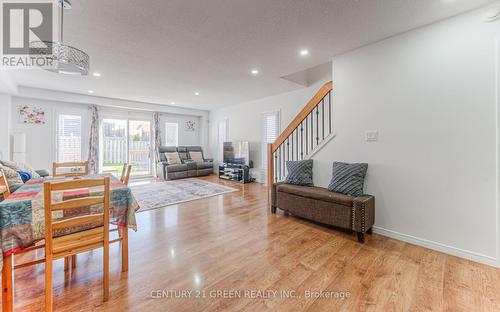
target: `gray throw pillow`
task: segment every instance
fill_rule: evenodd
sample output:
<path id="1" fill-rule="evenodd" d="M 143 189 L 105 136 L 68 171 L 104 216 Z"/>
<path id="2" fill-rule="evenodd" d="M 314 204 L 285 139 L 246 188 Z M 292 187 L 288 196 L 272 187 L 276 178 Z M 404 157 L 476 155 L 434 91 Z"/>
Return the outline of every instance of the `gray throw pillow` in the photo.
<path id="1" fill-rule="evenodd" d="M 328 187 L 329 191 L 340 193 L 347 195 L 355 196 L 359 196 L 363 195 L 363 191 L 364 179 L 368 168 L 368 164 L 364 163 L 356 163 L 352 164 L 340 162 L 333 162 L 332 179 Z"/>
<path id="2" fill-rule="evenodd" d="M 285 183 L 290 184 L 302 186 L 313 186 L 313 176 L 312 178 L 313 173 L 312 168 L 313 170 L 313 160 L 304 160 L 300 161 L 287 161 L 286 166 L 288 171 L 288 175 L 286 176 Z"/>

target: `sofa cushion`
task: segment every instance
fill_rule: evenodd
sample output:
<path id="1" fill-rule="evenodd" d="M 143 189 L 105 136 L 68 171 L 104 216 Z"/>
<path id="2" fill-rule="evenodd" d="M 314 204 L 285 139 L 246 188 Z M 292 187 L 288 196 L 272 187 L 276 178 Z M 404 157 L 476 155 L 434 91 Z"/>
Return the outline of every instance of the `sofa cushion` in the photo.
<path id="1" fill-rule="evenodd" d="M 177 148 L 174 146 L 162 146 L 158 147 L 158 152 L 160 161 L 165 162 L 167 162 L 167 160 L 164 153 L 169 152 L 177 152 Z"/>
<path id="2" fill-rule="evenodd" d="M 202 152 L 200 152 L 190 151 L 189 153 L 190 159 L 196 162 L 202 162 L 204 161 Z"/>
<path id="3" fill-rule="evenodd" d="M 282 192 L 313 199 L 318 200 L 329 202 L 352 207 L 354 197 L 346 195 L 340 193 L 336 193 L 332 192 L 327 189 L 319 187 L 307 187 L 288 184 L 278 184 L 276 188 L 276 192 Z"/>
<path id="4" fill-rule="evenodd" d="M 176 148 L 179 154 L 179 156 L 182 162 L 183 162 L 189 159 L 189 157 L 187 149 L 185 146 L 180 146 Z"/>
<path id="5" fill-rule="evenodd" d="M 176 152 L 167 152 L 163 154 L 165 155 L 165 156 L 169 165 L 183 164 L 182 163 L 178 153 Z"/>
<path id="6" fill-rule="evenodd" d="M 340 162 L 334 162 L 332 169 L 332 179 L 328 187 L 328 191 L 336 192 L 348 195 L 355 196 L 359 196 L 363 195 L 363 189 L 364 181 L 368 166 L 368 164 L 364 163 L 356 163 L 352 164 Z"/>
<path id="7" fill-rule="evenodd" d="M 188 169 L 188 165 L 186 164 L 175 164 L 171 165 L 167 165 L 166 168 L 167 172 L 169 173 L 176 172 L 187 171 Z"/>
<path id="8" fill-rule="evenodd" d="M 211 162 L 198 162 L 196 163 L 197 167 L 198 170 L 203 169 L 212 169 L 213 167 L 213 163 Z"/>
<path id="9" fill-rule="evenodd" d="M 312 170 L 313 166 L 313 160 L 304 160 L 300 161 L 286 161 L 286 165 L 288 172 L 287 177 L 286 175 L 285 183 L 290 184 L 304 186 L 313 186 L 313 180 L 312 176 L 313 172 Z"/>

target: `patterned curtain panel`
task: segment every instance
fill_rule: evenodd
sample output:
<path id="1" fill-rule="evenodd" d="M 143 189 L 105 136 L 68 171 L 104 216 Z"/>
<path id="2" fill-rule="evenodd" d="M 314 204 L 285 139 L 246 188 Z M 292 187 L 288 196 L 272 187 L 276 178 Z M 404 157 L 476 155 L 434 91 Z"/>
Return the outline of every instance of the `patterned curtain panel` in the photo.
<path id="1" fill-rule="evenodd" d="M 159 112 L 155 112 L 154 114 L 153 112 L 153 121 L 154 141 L 153 151 L 154 159 L 154 163 L 153 168 L 154 174 L 156 177 L 156 164 L 158 161 L 158 155 L 157 151 L 159 146 L 161 146 L 161 140 L 160 119 L 160 114 Z"/>
<path id="2" fill-rule="evenodd" d="M 89 154 L 88 159 L 90 172 L 95 174 L 99 172 L 99 135 L 98 131 L 99 126 L 98 109 L 96 105 L 93 105 L 90 107 L 91 111 L 91 126 L 90 131 L 89 150 Z"/>

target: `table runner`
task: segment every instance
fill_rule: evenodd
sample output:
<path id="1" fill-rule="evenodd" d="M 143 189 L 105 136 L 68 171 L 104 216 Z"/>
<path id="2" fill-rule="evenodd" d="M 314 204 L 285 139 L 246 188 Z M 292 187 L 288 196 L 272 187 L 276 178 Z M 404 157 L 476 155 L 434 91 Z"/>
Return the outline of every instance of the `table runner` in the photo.
<path id="1" fill-rule="evenodd" d="M 0 203 L 0 228 L 1 250 L 3 256 L 19 251 L 34 244 L 34 243 L 43 239 L 45 234 L 44 212 L 43 181 L 49 180 L 40 178 L 30 180 L 5 200 Z M 110 176 L 110 208 L 111 214 L 110 219 L 110 223 L 121 226 L 127 226 L 135 230 L 137 229 L 135 214 L 139 207 L 131 192 L 130 188 L 113 176 Z M 53 201 L 57 202 L 71 198 L 102 195 L 103 191 L 103 187 L 93 187 L 70 192 L 53 192 Z M 90 175 L 82 178 L 84 179 L 95 178 L 101 178 L 109 175 Z M 52 216 L 56 218 L 61 217 L 56 214 L 63 212 L 59 211 Z M 97 206 L 93 206 L 89 208 L 100 210 Z M 70 180 L 75 178 L 68 178 L 62 180 Z M 3 263 L 0 259 L 0 268 Z M 102 204 L 100 208 L 102 211 Z"/>

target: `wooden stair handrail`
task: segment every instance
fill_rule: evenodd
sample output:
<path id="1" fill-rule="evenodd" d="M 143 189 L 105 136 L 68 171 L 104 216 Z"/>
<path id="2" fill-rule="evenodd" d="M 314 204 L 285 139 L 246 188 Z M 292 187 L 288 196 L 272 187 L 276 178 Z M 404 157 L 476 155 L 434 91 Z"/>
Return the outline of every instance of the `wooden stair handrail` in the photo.
<path id="1" fill-rule="evenodd" d="M 272 145 L 271 152 L 274 153 L 279 147 L 293 132 L 304 120 L 314 109 L 319 103 L 333 88 L 333 82 L 329 81 L 323 85 L 320 89 L 307 104 L 298 114 L 287 127 L 278 137 Z"/>

